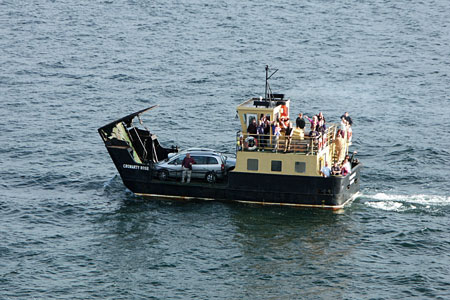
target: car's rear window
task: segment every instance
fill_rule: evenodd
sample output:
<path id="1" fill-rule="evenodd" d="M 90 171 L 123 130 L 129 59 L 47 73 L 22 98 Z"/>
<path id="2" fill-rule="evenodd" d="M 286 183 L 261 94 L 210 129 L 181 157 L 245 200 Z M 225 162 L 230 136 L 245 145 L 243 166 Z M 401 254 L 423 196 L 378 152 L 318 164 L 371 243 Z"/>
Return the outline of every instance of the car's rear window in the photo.
<path id="1" fill-rule="evenodd" d="M 218 162 L 217 158 L 213 157 L 207 157 L 207 164 L 213 165 L 217 165 L 218 163 Z"/>
<path id="2" fill-rule="evenodd" d="M 207 164 L 207 157 L 205 156 L 192 156 L 192 157 L 194 160 L 196 164 Z"/>

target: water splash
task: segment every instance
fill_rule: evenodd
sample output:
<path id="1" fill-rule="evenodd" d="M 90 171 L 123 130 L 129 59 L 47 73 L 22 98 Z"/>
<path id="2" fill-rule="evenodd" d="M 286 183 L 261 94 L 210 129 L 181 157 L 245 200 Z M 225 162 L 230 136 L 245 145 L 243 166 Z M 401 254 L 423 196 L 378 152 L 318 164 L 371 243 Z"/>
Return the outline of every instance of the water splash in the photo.
<path id="1" fill-rule="evenodd" d="M 428 209 L 432 207 L 439 207 L 446 206 L 450 205 L 450 196 L 430 195 L 422 194 L 410 195 L 390 194 L 382 193 L 378 193 L 374 195 L 365 195 L 369 200 L 364 204 L 370 207 L 388 211 L 404 211 L 417 209 L 418 207 Z"/>

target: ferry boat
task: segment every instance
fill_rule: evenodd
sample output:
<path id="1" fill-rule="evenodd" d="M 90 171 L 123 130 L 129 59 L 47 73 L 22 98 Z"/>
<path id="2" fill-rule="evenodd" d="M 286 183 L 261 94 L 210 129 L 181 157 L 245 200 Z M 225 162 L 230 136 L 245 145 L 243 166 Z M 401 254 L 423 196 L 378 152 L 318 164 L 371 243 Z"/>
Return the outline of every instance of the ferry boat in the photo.
<path id="1" fill-rule="evenodd" d="M 163 147 L 155 134 L 142 124 L 141 115 L 156 108 L 155 105 L 126 116 L 101 127 L 98 131 L 126 187 L 137 195 L 150 198 L 186 199 L 233 201 L 254 204 L 296 206 L 337 210 L 342 208 L 359 194 L 360 186 L 360 173 L 362 166 L 358 159 L 351 158 L 351 172 L 346 175 L 323 177 L 320 171 L 327 161 L 330 167 L 338 160 L 336 142 L 339 126 L 329 123 L 324 135 L 312 137 L 296 129 L 290 139 L 283 133 L 276 137 L 271 130 L 268 134 L 257 134 L 248 132 L 249 125 L 262 117 L 268 120 L 284 120 L 289 119 L 290 99 L 285 99 L 283 94 L 273 94 L 269 84 L 270 77 L 266 66 L 266 80 L 265 97 L 251 98 L 236 107 L 242 129 L 236 135 L 235 167 L 225 170 L 224 176 L 211 176 L 211 172 L 204 178 L 194 179 L 189 183 L 182 183 L 179 177 L 171 178 L 162 174 L 159 165 L 177 153 L 181 153 L 177 147 Z M 345 138 L 343 151 L 348 153 L 351 143 Z M 136 119 L 141 126 L 135 124 Z"/>

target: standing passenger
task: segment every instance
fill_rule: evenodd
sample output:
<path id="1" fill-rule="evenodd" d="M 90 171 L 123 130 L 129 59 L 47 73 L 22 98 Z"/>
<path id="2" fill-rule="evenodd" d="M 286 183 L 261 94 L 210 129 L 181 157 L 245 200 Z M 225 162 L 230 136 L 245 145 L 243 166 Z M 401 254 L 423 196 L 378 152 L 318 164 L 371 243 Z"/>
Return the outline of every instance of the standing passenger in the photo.
<path id="1" fill-rule="evenodd" d="M 265 117 L 259 121 L 259 123 L 257 129 L 259 143 L 258 146 L 259 149 L 264 149 L 265 145 L 264 128 L 265 124 L 264 119 Z"/>
<path id="2" fill-rule="evenodd" d="M 347 139 L 350 144 L 352 140 L 352 128 L 351 124 L 348 124 L 347 129 Z"/>
<path id="3" fill-rule="evenodd" d="M 274 147 L 273 152 L 276 152 L 278 150 L 278 146 L 279 138 L 281 134 L 281 129 L 278 122 L 274 121 L 272 127 L 272 129 L 274 137 Z"/>
<path id="4" fill-rule="evenodd" d="M 291 123 L 291 122 L 288 121 L 285 130 L 285 145 L 284 152 L 290 151 L 290 147 L 292 138 L 293 130 Z"/>
<path id="5" fill-rule="evenodd" d="M 300 112 L 296 120 L 296 127 L 300 128 L 300 129 L 304 130 L 306 124 L 303 118 L 303 114 L 301 113 Z"/>
<path id="6" fill-rule="evenodd" d="M 341 116 L 341 120 L 343 116 L 345 119 L 348 123 L 348 124 L 352 125 L 353 123 L 351 117 L 350 117 L 348 112 L 346 112 Z"/>
<path id="7" fill-rule="evenodd" d="M 346 119 L 345 120 L 345 116 L 342 116 L 341 119 L 340 127 L 342 135 L 342 136 L 345 140 L 347 137 L 347 125 L 348 123 Z"/>
<path id="8" fill-rule="evenodd" d="M 342 162 L 345 156 L 346 151 L 345 150 L 345 141 L 341 135 L 341 130 L 339 130 L 334 141 L 335 145 L 336 156 L 338 157 L 338 161 L 339 163 Z"/>
<path id="9" fill-rule="evenodd" d="M 187 183 L 190 183 L 192 170 L 192 165 L 196 163 L 194 159 L 190 157 L 190 153 L 187 153 L 185 158 L 183 159 L 182 164 L 182 178 L 181 183 L 184 183 L 186 175 L 187 173 Z"/>

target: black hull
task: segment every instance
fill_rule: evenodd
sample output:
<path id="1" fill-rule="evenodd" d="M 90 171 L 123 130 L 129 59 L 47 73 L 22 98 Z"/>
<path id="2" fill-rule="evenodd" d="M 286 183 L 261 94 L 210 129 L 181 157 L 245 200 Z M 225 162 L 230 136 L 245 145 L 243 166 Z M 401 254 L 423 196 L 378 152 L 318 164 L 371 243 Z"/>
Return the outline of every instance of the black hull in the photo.
<path id="1" fill-rule="evenodd" d="M 159 180 L 150 162 L 146 164 L 139 164 L 135 162 L 128 146 L 123 143 L 118 143 L 114 140 L 105 139 L 105 144 L 112 159 L 126 187 L 137 195 L 146 197 L 211 200 L 228 201 L 236 201 L 249 203 L 312 207 L 331 209 L 340 209 L 358 194 L 360 187 L 360 172 L 362 164 L 353 164 L 352 173 L 344 177 L 340 176 L 334 176 L 327 178 L 316 176 L 302 176 L 254 173 L 243 173 L 232 171 L 220 182 L 211 185 L 205 181 L 193 181 L 188 184 L 170 180 L 166 181 Z M 99 131 L 102 136 L 103 127 Z"/>
<path id="2" fill-rule="evenodd" d="M 360 171 L 361 165 L 355 166 L 350 174 L 344 177 L 339 176 L 327 178 L 306 176 L 296 176 L 261 174 L 255 174 L 231 172 L 224 181 L 213 184 L 193 180 L 190 184 L 173 181 L 159 181 L 149 166 L 136 166 L 134 170 L 129 164 L 124 167 L 118 166 L 119 172 L 126 187 L 136 194 L 144 197 L 209 200 L 230 201 L 236 201 L 249 203 L 311 207 L 331 209 L 339 209 L 356 196 L 359 191 Z"/>

